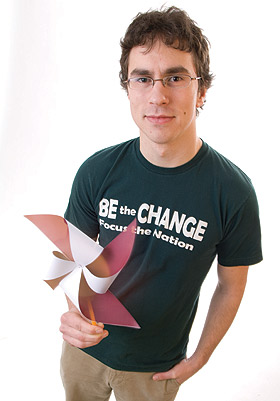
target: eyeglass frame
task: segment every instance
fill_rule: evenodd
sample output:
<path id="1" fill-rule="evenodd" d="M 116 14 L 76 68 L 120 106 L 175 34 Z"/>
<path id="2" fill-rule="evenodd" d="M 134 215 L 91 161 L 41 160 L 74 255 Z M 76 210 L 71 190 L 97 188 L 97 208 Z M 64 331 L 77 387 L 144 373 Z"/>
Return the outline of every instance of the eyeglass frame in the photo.
<path id="1" fill-rule="evenodd" d="M 186 74 L 182 74 L 180 75 L 169 75 L 163 78 L 161 78 L 153 79 L 152 77 L 144 76 L 133 77 L 128 79 L 128 80 L 123 81 L 124 84 L 127 84 L 128 87 L 133 90 L 138 89 L 134 88 L 130 88 L 129 84 L 131 80 L 135 80 L 140 78 L 144 78 L 149 79 L 151 83 L 152 84 L 147 87 L 142 89 L 146 89 L 154 87 L 156 81 L 161 81 L 164 88 L 169 88 L 173 89 L 180 88 L 188 88 L 193 80 L 199 80 L 203 78 L 201 77 L 191 77 L 190 75 Z M 176 87 L 168 86 L 167 82 L 169 82 L 166 80 L 172 77 L 177 77 L 175 76 L 181 77 L 179 76 L 189 77 L 190 79 L 190 81 L 188 85 L 186 86 L 180 86 Z"/>

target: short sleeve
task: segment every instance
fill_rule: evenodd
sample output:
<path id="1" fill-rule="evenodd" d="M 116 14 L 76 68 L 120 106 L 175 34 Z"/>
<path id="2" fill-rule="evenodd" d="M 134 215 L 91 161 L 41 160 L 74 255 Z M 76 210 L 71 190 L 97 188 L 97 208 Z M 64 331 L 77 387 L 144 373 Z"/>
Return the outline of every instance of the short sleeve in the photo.
<path id="1" fill-rule="evenodd" d="M 252 265 L 258 263 L 262 260 L 261 239 L 261 234 L 258 203 L 253 186 L 249 195 L 242 205 L 230 219 L 226 226 L 224 236 L 222 240 L 218 245 L 217 250 L 219 264 L 226 266 L 242 266 Z"/>
<path id="2" fill-rule="evenodd" d="M 92 168 L 86 160 L 79 169 L 75 177 L 72 187 L 68 205 L 64 217 L 70 222 L 91 238 L 95 238 L 99 232 L 99 226 L 96 213 L 94 207 L 94 192 L 93 188 L 94 180 Z"/>

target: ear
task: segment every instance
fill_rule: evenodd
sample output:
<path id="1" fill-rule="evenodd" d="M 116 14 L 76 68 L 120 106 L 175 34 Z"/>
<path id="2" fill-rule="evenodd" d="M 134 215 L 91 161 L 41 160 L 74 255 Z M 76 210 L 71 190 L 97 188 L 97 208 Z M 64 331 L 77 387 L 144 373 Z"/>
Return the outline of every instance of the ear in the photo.
<path id="1" fill-rule="evenodd" d="M 204 87 L 202 87 L 202 88 L 198 90 L 197 100 L 196 104 L 196 108 L 198 108 L 202 107 L 205 101 L 207 89 Z"/>

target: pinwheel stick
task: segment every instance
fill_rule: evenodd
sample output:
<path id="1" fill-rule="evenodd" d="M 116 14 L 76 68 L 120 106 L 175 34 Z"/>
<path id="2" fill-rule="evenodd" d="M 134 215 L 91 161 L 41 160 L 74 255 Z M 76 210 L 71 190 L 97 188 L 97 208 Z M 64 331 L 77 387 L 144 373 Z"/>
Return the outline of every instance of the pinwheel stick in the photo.
<path id="1" fill-rule="evenodd" d="M 97 325 L 95 320 L 95 316 L 94 314 L 92 305 L 89 299 L 88 300 L 88 308 L 90 316 L 91 322 L 92 325 L 95 326 Z"/>
<path id="2" fill-rule="evenodd" d="M 88 300 L 88 307 L 91 319 L 91 324 L 96 326 L 97 324 L 96 322 L 94 313 L 92 305 L 89 299 Z"/>

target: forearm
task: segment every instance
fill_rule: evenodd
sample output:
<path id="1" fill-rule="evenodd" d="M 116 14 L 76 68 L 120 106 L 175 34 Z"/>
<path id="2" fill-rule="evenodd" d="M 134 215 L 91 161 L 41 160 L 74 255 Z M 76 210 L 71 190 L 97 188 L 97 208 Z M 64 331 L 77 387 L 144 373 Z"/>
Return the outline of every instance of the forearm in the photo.
<path id="1" fill-rule="evenodd" d="M 209 308 L 204 327 L 197 347 L 192 357 L 196 359 L 203 366 L 209 359 L 213 352 L 224 336 L 230 327 L 235 317 L 241 302 L 244 292 L 246 283 L 246 279 L 237 286 L 231 287 L 224 286 L 219 283 L 218 284 L 212 298 Z"/>
<path id="2" fill-rule="evenodd" d="M 167 372 L 156 373 L 153 377 L 154 380 L 164 380 L 172 378 L 177 380 L 180 385 L 187 380 L 202 368 L 207 362 L 215 349 L 226 333 L 234 319 L 243 296 L 246 284 L 248 266 L 226 267 L 218 266 L 218 284 L 211 301 L 203 330 L 196 350 L 192 356 L 184 359 Z"/>

